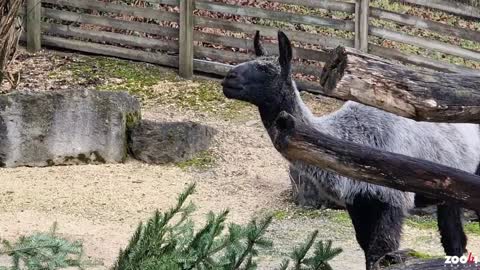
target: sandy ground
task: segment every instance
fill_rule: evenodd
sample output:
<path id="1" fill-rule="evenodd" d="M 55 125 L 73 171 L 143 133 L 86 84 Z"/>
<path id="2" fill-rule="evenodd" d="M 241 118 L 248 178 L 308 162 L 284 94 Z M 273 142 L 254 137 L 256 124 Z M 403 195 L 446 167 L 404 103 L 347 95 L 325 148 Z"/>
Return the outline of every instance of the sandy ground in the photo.
<path id="1" fill-rule="evenodd" d="M 287 164 L 272 146 L 254 109 L 248 118 L 224 120 L 214 116 L 167 106 L 150 106 L 144 109 L 144 119 L 163 121 L 194 120 L 211 126 L 219 130 L 212 148 L 216 161 L 213 167 L 207 170 L 181 169 L 173 165 L 148 165 L 130 159 L 124 164 L 65 166 L 42 168 L 24 168 L 0 169 L 0 238 L 11 239 L 37 231 L 46 231 L 56 221 L 59 225 L 59 233 L 71 239 L 80 239 L 84 241 L 87 256 L 101 264 L 95 269 L 107 269 L 114 261 L 120 248 L 124 247 L 139 222 L 147 219 L 155 209 L 165 210 L 176 202 L 176 196 L 191 182 L 197 182 L 197 193 L 191 197 L 198 208 L 194 218 L 200 222 L 208 211 L 218 212 L 226 208 L 231 209 L 230 222 L 246 223 L 254 216 L 267 211 L 290 209 L 295 207 L 289 200 L 289 180 L 287 172 Z M 347 269 L 358 270 L 364 269 L 363 253 L 355 240 L 352 226 L 326 217 L 309 218 L 299 216 L 274 221 L 267 234 L 275 243 L 274 249 L 263 253 L 260 259 L 260 269 L 274 269 L 292 248 L 292 244 L 301 242 L 315 229 L 320 230 L 319 239 L 333 239 L 334 245 L 343 248 L 344 252 L 333 260 L 332 267 L 339 270 Z M 436 255 L 443 253 L 435 230 L 406 227 L 401 246 Z M 339 103 L 328 100 L 315 100 L 310 97 L 309 102 L 317 113 L 324 113 L 338 107 Z M 469 249 L 480 256 L 480 236 L 470 236 Z"/>

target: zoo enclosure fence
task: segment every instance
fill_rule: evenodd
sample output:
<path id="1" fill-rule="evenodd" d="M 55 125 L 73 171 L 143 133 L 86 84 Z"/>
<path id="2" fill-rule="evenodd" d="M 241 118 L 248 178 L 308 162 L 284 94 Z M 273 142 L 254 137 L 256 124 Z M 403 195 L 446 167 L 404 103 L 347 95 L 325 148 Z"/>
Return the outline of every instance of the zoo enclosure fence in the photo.
<path id="1" fill-rule="evenodd" d="M 41 45 L 147 62 L 177 68 L 182 77 L 191 78 L 194 71 L 225 76 L 232 65 L 252 59 L 252 38 L 256 30 L 260 30 L 262 35 L 273 42 L 265 42 L 266 51 L 276 53 L 275 39 L 278 28 L 283 28 L 293 42 L 295 60 L 293 69 L 300 88 L 318 92 L 322 91 L 318 83 L 322 67 L 328 56 L 327 50 L 340 45 L 359 49 L 385 58 L 432 69 L 448 72 L 466 72 L 480 75 L 480 71 L 415 54 L 409 54 L 371 41 L 375 38 L 414 46 L 453 56 L 480 68 L 480 51 L 428 38 L 409 34 L 395 29 L 373 25 L 372 20 L 379 20 L 399 26 L 420 29 L 436 35 L 450 37 L 475 44 L 480 48 L 480 30 L 456 26 L 407 14 L 403 14 L 371 6 L 370 0 L 357 0 L 353 2 L 326 0 L 273 0 L 256 5 L 241 5 L 242 1 L 221 0 L 124 0 L 120 1 L 76 0 L 27 0 L 26 8 L 22 12 L 26 26 L 27 47 L 32 51 L 38 50 Z M 419 6 L 480 20 L 480 9 L 468 7 L 442 0 L 429 1 L 421 0 L 403 0 L 402 4 Z"/>

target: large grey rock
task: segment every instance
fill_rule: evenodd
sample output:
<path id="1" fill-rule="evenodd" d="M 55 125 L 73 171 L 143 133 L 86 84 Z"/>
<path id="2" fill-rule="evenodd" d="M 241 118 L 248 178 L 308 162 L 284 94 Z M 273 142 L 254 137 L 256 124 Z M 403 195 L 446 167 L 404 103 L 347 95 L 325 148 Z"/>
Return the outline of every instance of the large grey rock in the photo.
<path id="1" fill-rule="evenodd" d="M 54 92 L 16 92 L 5 95 L 0 95 L 0 167 L 30 166 L 41 166 L 65 164 L 100 163 L 122 162 L 125 158 L 127 153 L 127 137 L 126 133 L 127 125 L 132 125 L 141 118 L 140 105 L 136 99 L 124 92 L 114 92 L 83 90 L 70 90 Z"/>
<path id="2" fill-rule="evenodd" d="M 207 150 L 211 143 L 212 139 L 216 132 L 213 128 L 192 122 L 157 122 L 144 120 L 131 129 L 129 140 L 129 148 L 133 157 L 144 162 L 154 164 L 160 164 L 184 161 L 192 158 L 197 153 L 201 151 Z"/>

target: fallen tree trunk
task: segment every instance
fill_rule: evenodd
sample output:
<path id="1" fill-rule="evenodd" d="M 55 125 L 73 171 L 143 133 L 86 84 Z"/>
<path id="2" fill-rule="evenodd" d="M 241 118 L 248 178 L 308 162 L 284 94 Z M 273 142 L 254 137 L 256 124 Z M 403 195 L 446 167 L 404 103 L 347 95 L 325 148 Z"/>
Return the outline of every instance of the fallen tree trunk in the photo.
<path id="1" fill-rule="evenodd" d="M 428 70 L 418 70 L 399 64 L 395 64 L 381 58 L 352 49 L 339 47 L 331 52 L 330 58 L 324 67 L 321 78 L 321 84 L 326 94 L 343 99 L 355 101 L 406 117 L 420 121 L 480 123 L 480 74 L 460 73 L 446 73 Z"/>
<path id="2" fill-rule="evenodd" d="M 300 161 L 356 179 L 401 190 L 420 193 L 432 198 L 453 201 L 467 208 L 478 211 L 480 210 L 480 177 L 460 170 L 428 161 L 388 152 L 362 145 L 342 140 L 320 132 L 298 120 L 288 113 L 282 112 L 276 120 L 272 140 L 277 150 L 289 160 L 294 161 Z"/>
<path id="3" fill-rule="evenodd" d="M 400 264 L 396 264 L 392 266 L 385 268 L 381 269 L 388 270 L 434 270 L 444 269 L 467 270 L 478 270 L 480 267 L 473 263 L 467 264 L 460 264 L 445 265 L 445 259 L 426 259 L 422 260 L 413 260 Z"/>
<path id="4" fill-rule="evenodd" d="M 417 252 L 411 249 L 407 249 L 405 250 L 399 250 L 386 254 L 383 258 L 379 260 L 378 264 L 380 269 L 385 270 L 436 270 L 441 269 L 470 270 L 478 270 L 478 267 L 475 262 L 476 261 L 464 263 L 457 262 L 455 263 L 451 263 L 444 258 L 436 257 L 438 258 L 424 258 L 420 259 Z M 468 259 L 468 255 L 465 257 Z"/>

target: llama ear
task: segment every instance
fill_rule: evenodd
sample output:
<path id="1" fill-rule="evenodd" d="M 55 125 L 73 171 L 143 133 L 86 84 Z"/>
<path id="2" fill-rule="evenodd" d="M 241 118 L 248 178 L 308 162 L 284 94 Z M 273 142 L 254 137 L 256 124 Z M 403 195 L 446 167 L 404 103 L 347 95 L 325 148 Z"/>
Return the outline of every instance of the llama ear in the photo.
<path id="1" fill-rule="evenodd" d="M 281 68 L 282 77 L 286 78 L 291 75 L 290 74 L 291 70 L 292 50 L 291 44 L 287 36 L 281 31 L 278 32 L 279 54 L 279 61 Z"/>
<path id="2" fill-rule="evenodd" d="M 267 55 L 267 53 L 263 46 L 262 45 L 260 41 L 260 31 L 257 30 L 254 39 L 254 43 L 255 55 L 258 57 Z"/>

